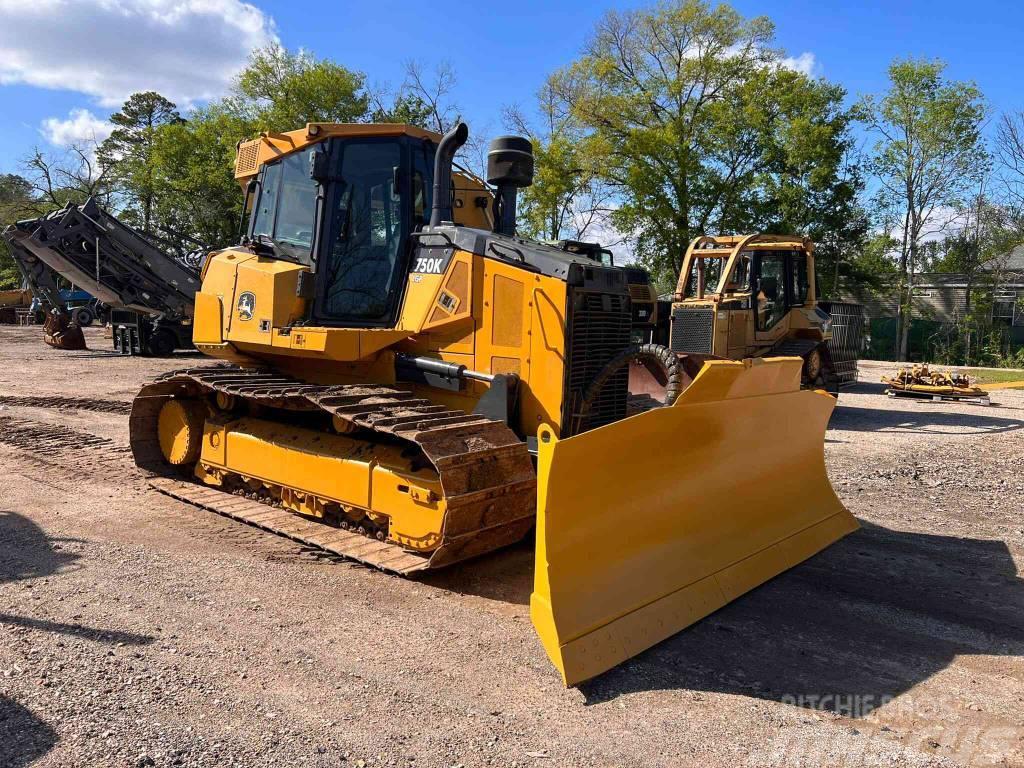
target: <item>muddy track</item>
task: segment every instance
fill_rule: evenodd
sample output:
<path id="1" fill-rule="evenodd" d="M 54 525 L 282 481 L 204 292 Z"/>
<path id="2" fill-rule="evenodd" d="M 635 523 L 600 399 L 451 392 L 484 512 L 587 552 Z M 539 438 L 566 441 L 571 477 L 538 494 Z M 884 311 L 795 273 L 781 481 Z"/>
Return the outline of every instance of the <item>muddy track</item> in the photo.
<path id="1" fill-rule="evenodd" d="M 57 395 L 42 395 L 40 396 L 0 396 L 0 405 L 20 407 L 49 408 L 79 410 L 102 413 L 126 415 L 130 413 L 132 403 L 105 400 L 94 398 L 72 397 L 65 397 Z"/>

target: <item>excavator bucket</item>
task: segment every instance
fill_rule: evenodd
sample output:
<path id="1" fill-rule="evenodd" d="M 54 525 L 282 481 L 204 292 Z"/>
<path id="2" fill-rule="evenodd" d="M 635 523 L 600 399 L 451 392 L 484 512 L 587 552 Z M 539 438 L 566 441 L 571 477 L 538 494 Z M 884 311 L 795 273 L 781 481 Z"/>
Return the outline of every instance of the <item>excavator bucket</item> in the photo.
<path id="1" fill-rule="evenodd" d="M 673 406 L 656 409 L 559 441 L 547 426 L 539 431 L 536 567 L 530 614 L 546 651 L 568 685 L 574 685 L 603 672 L 685 628 L 858 528 L 858 524 L 835 495 L 826 474 L 822 442 L 835 399 L 821 391 L 799 390 L 802 361 L 798 358 L 707 362 Z"/>
<path id="2" fill-rule="evenodd" d="M 45 343 L 56 348 L 66 350 L 86 350 L 84 334 L 81 328 L 71 322 L 67 314 L 60 312 L 52 312 L 47 315 L 43 328 Z"/>

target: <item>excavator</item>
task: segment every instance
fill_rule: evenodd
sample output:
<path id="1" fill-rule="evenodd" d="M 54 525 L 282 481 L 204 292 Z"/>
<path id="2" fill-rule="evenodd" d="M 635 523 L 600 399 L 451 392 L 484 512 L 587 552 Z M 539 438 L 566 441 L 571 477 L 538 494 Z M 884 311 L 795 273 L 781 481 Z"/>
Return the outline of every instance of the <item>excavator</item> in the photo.
<path id="1" fill-rule="evenodd" d="M 203 268 L 193 316 L 193 344 L 220 363 L 167 373 L 142 388 L 133 402 L 129 426 L 132 455 L 156 491 L 393 574 L 412 577 L 511 545 L 535 531 L 535 571 L 530 613 L 541 643 L 566 685 L 577 685 L 658 643 L 858 528 L 827 480 L 822 443 L 834 400 L 822 392 L 800 390 L 801 358 L 711 360 L 683 390 L 675 355 L 662 346 L 631 343 L 631 308 L 626 271 L 517 236 L 516 191 L 533 181 L 532 145 L 522 137 L 498 137 L 489 146 L 486 182 L 453 166 L 469 132 L 463 122 L 443 136 L 409 125 L 310 124 L 300 130 L 264 134 L 238 146 L 235 172 L 250 212 L 241 244 L 212 253 Z M 631 412 L 627 370 L 636 360 L 659 369 L 668 383 L 659 407 Z"/>
<path id="2" fill-rule="evenodd" d="M 685 254 L 669 317 L 669 346 L 678 354 L 685 355 L 691 369 L 707 359 L 742 359 L 752 357 L 798 357 L 803 360 L 802 381 L 805 387 L 837 391 L 837 378 L 828 346 L 831 335 L 831 316 L 817 305 L 815 284 L 814 245 L 809 238 L 790 235 L 757 234 L 734 236 L 700 236 L 692 240 Z"/>

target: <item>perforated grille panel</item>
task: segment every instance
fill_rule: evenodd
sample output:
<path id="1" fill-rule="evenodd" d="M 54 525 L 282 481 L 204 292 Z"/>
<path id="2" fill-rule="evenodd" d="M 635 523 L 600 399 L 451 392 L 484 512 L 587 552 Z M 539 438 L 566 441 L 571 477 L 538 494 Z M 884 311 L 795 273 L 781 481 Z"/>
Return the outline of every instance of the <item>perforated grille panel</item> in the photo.
<path id="1" fill-rule="evenodd" d="M 711 307 L 693 307 L 677 306 L 672 310 L 670 345 L 671 349 L 676 352 L 704 354 L 711 354 L 713 350 L 713 333 L 714 311 Z"/>
<path id="2" fill-rule="evenodd" d="M 243 143 L 240 145 L 237 152 L 235 173 L 236 177 L 249 176 L 255 174 L 258 169 L 260 139 Z"/>
<path id="3" fill-rule="evenodd" d="M 630 307 L 627 295 L 576 291 L 572 297 L 572 314 L 569 326 L 568 352 L 568 381 L 570 397 L 578 404 L 594 379 L 612 358 L 626 349 L 630 342 Z M 578 431 L 584 431 L 624 418 L 628 393 L 628 368 L 624 368 L 604 387 Z"/>

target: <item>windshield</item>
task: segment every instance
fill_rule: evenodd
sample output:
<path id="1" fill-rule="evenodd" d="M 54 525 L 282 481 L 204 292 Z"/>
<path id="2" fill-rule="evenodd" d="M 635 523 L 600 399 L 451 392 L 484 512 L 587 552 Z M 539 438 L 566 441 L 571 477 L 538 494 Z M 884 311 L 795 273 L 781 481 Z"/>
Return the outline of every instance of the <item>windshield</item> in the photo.
<path id="1" fill-rule="evenodd" d="M 318 148 L 314 146 L 265 166 L 262 177 L 258 204 L 253 217 L 251 236 L 254 240 L 268 240 L 274 249 L 274 255 L 309 264 L 311 260 L 310 251 L 312 246 L 317 184 L 310 176 L 310 154 Z"/>

